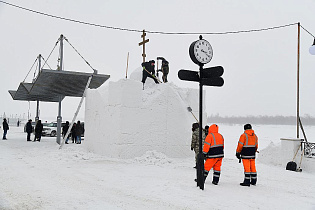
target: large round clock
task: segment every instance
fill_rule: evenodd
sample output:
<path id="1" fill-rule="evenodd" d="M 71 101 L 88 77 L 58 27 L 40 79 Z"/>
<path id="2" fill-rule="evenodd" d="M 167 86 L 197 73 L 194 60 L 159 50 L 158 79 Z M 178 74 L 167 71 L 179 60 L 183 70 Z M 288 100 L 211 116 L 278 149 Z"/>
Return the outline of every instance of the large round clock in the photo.
<path id="1" fill-rule="evenodd" d="M 210 62 L 213 56 L 213 52 L 212 47 L 209 42 L 203 39 L 201 39 L 196 41 L 195 41 L 190 45 L 189 52 L 190 57 L 194 63 L 199 64 L 197 65 L 204 64 Z"/>

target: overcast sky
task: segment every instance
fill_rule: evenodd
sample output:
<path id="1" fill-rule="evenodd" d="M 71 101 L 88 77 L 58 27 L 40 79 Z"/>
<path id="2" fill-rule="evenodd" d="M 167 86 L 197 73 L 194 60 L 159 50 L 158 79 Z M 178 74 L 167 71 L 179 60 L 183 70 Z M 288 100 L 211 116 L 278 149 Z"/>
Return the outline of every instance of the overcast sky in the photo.
<path id="1" fill-rule="evenodd" d="M 12 4 L 53 15 L 102 25 L 141 30 L 169 32 L 223 32 L 267 28 L 300 22 L 310 33 L 315 34 L 315 0 L 279 0 L 275 1 L 255 0 L 222 0 L 218 1 L 210 0 L 161 0 L 157 1 L 139 0 L 128 1 L 116 0 L 93 0 L 89 1 L 79 0 L 27 0 L 7 0 Z M 297 25 L 283 28 L 259 32 L 219 35 L 202 35 L 212 45 L 214 53 L 213 60 L 204 67 L 222 65 L 225 71 L 223 76 L 225 83 L 223 87 L 203 87 L 206 91 L 206 110 L 208 115 L 219 114 L 224 116 L 271 115 L 296 116 L 297 56 Z M 0 3 L 1 46 L 0 51 L 1 89 L 0 117 L 5 112 L 7 116 L 28 114 L 29 102 L 13 101 L 7 90 L 15 90 L 24 79 L 38 55 L 42 54 L 46 60 L 60 35 L 62 33 L 90 64 L 102 74 L 110 74 L 110 82 L 125 78 L 127 53 L 130 53 L 128 75 L 142 64 L 142 48 L 137 45 L 141 40 L 141 33 L 107 29 L 57 19 L 37 14 Z M 148 61 L 159 56 L 165 57 L 170 63 L 169 81 L 181 87 L 198 88 L 198 83 L 182 81 L 177 78 L 177 72 L 181 69 L 199 70 L 197 66 L 191 61 L 188 52 L 189 44 L 198 39 L 198 35 L 165 35 L 148 33 L 146 37 L 150 39 L 146 52 Z M 300 113 L 315 116 L 314 102 L 315 78 L 315 56 L 310 55 L 308 51 L 313 42 L 313 37 L 301 28 L 300 103 Z M 64 70 L 93 72 L 66 42 L 65 43 L 64 54 Z M 55 119 L 58 111 L 58 104 L 41 102 L 40 108 L 42 120 Z M 63 102 L 62 114 L 65 121 L 72 118 L 80 99 L 66 98 Z M 48 64 L 53 68 L 57 67 L 58 49 L 49 57 Z M 35 117 L 36 103 L 30 102 L 30 111 Z M 35 67 L 25 81 L 31 83 Z M 84 112 L 80 111 L 80 117 L 84 117 Z"/>

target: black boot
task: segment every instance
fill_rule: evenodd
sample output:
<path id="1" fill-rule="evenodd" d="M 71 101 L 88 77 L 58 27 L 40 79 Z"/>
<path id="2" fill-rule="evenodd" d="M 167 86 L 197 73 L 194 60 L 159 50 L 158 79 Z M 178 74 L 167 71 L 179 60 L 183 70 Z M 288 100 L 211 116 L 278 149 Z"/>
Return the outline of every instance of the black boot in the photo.
<path id="1" fill-rule="evenodd" d="M 256 185 L 257 181 L 257 173 L 251 173 L 251 180 L 250 184 L 252 185 Z"/>
<path id="2" fill-rule="evenodd" d="M 239 184 L 242 186 L 250 186 L 250 173 L 245 173 L 245 174 L 244 182 Z"/>
<path id="3" fill-rule="evenodd" d="M 213 178 L 212 184 L 217 185 L 218 185 L 219 180 L 220 176 L 220 171 L 215 171 L 214 169 Z"/>

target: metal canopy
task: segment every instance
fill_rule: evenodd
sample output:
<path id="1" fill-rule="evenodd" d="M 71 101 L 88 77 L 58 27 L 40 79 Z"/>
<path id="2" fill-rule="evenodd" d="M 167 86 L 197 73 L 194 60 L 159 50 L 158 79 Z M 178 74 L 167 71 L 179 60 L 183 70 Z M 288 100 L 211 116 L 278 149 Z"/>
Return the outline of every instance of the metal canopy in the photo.
<path id="1" fill-rule="evenodd" d="M 59 97 L 58 95 L 47 92 L 43 94 L 40 95 L 31 93 L 29 92 L 32 87 L 35 84 L 33 83 L 20 83 L 19 87 L 18 87 L 17 91 L 13 90 L 9 90 L 9 92 L 13 100 L 30 101 L 36 101 L 53 102 L 57 102 L 59 101 Z M 65 96 L 62 96 L 62 100 L 64 97 Z"/>
<path id="2" fill-rule="evenodd" d="M 47 95 L 48 93 L 56 95 L 65 96 L 82 97 L 86 85 L 89 77 L 93 74 L 92 73 L 87 73 L 68 71 L 62 71 L 54 70 L 42 69 L 40 73 L 37 77 L 35 81 L 30 90 L 30 94 L 41 95 Z M 111 76 L 108 75 L 94 74 L 92 80 L 88 88 L 95 89 L 99 87 Z"/>

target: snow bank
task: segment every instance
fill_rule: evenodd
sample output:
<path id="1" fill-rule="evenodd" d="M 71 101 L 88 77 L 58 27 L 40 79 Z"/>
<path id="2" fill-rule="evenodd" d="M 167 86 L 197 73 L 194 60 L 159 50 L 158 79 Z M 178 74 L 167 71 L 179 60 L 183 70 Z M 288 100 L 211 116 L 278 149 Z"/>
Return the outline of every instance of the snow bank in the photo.
<path id="1" fill-rule="evenodd" d="M 143 89 L 141 81 L 141 68 L 138 68 L 131 74 L 130 79 L 123 79 L 116 82 L 109 82 L 107 86 L 103 86 L 95 90 L 88 90 L 86 98 L 85 113 L 85 125 L 86 129 L 85 138 L 85 145 L 89 151 L 109 156 L 109 157 L 132 158 L 141 156 L 148 151 L 155 151 L 160 152 L 170 157 L 187 157 L 191 156 L 190 146 L 191 138 L 191 125 L 195 120 L 191 113 L 187 110 L 188 105 L 192 108 L 195 116 L 199 117 L 199 91 L 196 89 L 185 89 L 179 88 L 171 83 L 155 84 L 152 79 L 148 78 Z M 203 118 L 206 120 L 206 113 Z"/>
<path id="2" fill-rule="evenodd" d="M 297 163 L 297 167 L 299 167 L 305 172 L 311 173 L 315 173 L 315 158 L 312 158 L 304 156 L 303 155 L 301 159 L 301 150 L 299 146 L 299 142 L 295 141 L 286 141 L 284 140 L 280 142 L 282 143 L 276 145 L 272 142 L 264 149 L 260 151 L 259 156 L 259 161 L 263 163 L 282 167 L 285 169 L 287 163 L 293 160 L 293 158 L 296 154 L 295 160 L 293 161 Z"/>

